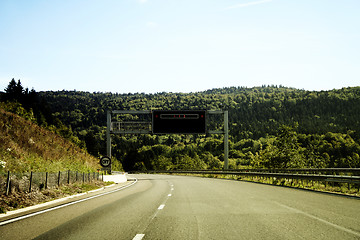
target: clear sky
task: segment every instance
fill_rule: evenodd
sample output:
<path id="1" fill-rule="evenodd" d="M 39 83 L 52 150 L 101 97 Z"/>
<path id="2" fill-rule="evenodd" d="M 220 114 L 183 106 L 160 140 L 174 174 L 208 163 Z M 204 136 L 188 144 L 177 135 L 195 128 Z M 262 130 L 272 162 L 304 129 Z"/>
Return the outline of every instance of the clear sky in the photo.
<path id="1" fill-rule="evenodd" d="M 6 87 L 12 78 L 21 80 L 24 87 L 33 88 L 37 91 L 52 90 L 73 90 L 95 92 L 133 93 L 138 92 L 152 93 L 161 92 L 193 92 L 216 88 L 235 86 L 243 86 L 280 85 L 308 90 L 328 90 L 351 86 L 360 86 L 360 0 L 0 0 L 0 91 Z"/>

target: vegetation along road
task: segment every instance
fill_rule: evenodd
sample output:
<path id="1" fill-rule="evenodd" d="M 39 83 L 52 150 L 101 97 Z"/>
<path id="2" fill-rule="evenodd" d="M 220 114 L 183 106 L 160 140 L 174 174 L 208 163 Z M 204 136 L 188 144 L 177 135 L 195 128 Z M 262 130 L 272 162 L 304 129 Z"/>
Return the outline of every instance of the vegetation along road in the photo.
<path id="1" fill-rule="evenodd" d="M 308 191 L 239 181 L 193 177 L 160 175 L 129 175 L 139 180 L 133 186 L 105 195 L 14 222 L 0 226 L 1 238 L 6 239 L 156 239 L 360 239 L 360 200 L 352 198 Z"/>

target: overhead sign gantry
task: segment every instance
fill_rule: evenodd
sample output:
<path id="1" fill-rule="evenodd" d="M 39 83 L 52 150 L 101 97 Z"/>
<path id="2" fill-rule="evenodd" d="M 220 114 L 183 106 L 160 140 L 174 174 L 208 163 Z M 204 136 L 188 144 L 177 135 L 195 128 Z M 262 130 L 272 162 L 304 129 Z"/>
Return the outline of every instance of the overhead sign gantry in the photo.
<path id="1" fill-rule="evenodd" d="M 224 134 L 224 169 L 228 169 L 228 139 L 229 135 L 228 124 L 228 111 L 216 110 L 144 110 L 140 111 L 126 110 L 107 111 L 107 157 L 111 160 L 111 134 Z M 217 114 L 222 114 L 224 117 L 224 123 L 223 130 L 209 130 L 207 126 L 209 115 L 214 115 Z M 120 114 L 124 115 L 126 114 L 133 115 L 148 115 L 147 120 L 133 121 L 112 121 L 112 114 Z M 105 169 L 112 171 L 111 170 L 111 165 Z"/>
<path id="2" fill-rule="evenodd" d="M 195 110 L 181 111 L 154 110 L 152 113 L 152 133 L 155 134 L 206 134 L 206 110 L 193 111 Z"/>

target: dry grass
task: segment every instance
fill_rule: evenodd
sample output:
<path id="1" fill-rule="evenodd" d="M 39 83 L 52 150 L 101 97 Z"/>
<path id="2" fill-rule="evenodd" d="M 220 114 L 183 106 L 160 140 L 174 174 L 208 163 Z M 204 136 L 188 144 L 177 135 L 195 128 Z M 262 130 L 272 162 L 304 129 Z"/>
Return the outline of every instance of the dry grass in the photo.
<path id="1" fill-rule="evenodd" d="M 77 146 L 53 132 L 46 130 L 31 122 L 15 114 L 7 112 L 0 107 L 0 174 L 4 175 L 6 171 L 18 173 L 31 172 L 53 172 L 64 171 L 93 172 L 100 168 L 99 160 Z M 45 189 L 41 191 L 37 190 L 29 193 L 14 190 L 7 196 L 1 194 L 0 201 L 0 213 L 44 202 L 69 195 L 87 191 L 106 185 L 106 183 L 99 181 L 88 183 L 80 183 L 66 184 L 56 188 Z M 2 179 L 1 184 L 4 185 L 4 179 Z"/>
<path id="2" fill-rule="evenodd" d="M 5 168 L 0 165 L 0 171 L 24 172 L 33 171 L 44 172 L 72 170 L 73 171 L 94 171 L 100 167 L 97 159 L 93 157 L 69 141 L 50 131 L 44 129 L 31 122 L 24 119 L 14 114 L 7 112 L 0 108 L 0 161 L 5 162 Z"/>
<path id="3" fill-rule="evenodd" d="M 5 213 L 9 211 L 30 206 L 71 195 L 79 193 L 85 192 L 102 187 L 109 184 L 109 183 L 98 181 L 87 183 L 76 183 L 63 185 L 57 188 L 46 189 L 41 191 L 34 191 L 30 193 L 18 192 L 17 191 L 13 192 L 8 196 L 2 195 L 0 199 L 0 213 Z"/>

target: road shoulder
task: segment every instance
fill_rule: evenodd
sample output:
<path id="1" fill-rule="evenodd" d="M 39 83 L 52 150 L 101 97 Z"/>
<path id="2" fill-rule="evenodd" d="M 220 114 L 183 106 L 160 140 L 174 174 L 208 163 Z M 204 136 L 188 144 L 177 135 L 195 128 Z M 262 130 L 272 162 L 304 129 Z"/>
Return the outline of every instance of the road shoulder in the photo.
<path id="1" fill-rule="evenodd" d="M 83 193 L 73 195 L 58 199 L 53 200 L 24 208 L 18 209 L 4 213 L 0 214 L 0 223 L 12 219 L 42 211 L 49 209 L 54 208 L 91 197 L 108 193 L 120 189 L 125 188 L 134 184 L 134 179 L 127 179 L 125 174 L 122 174 L 122 176 L 110 175 L 105 175 L 110 177 L 104 177 L 104 181 L 111 181 L 115 182 L 114 184 L 97 189 L 93 190 Z"/>

